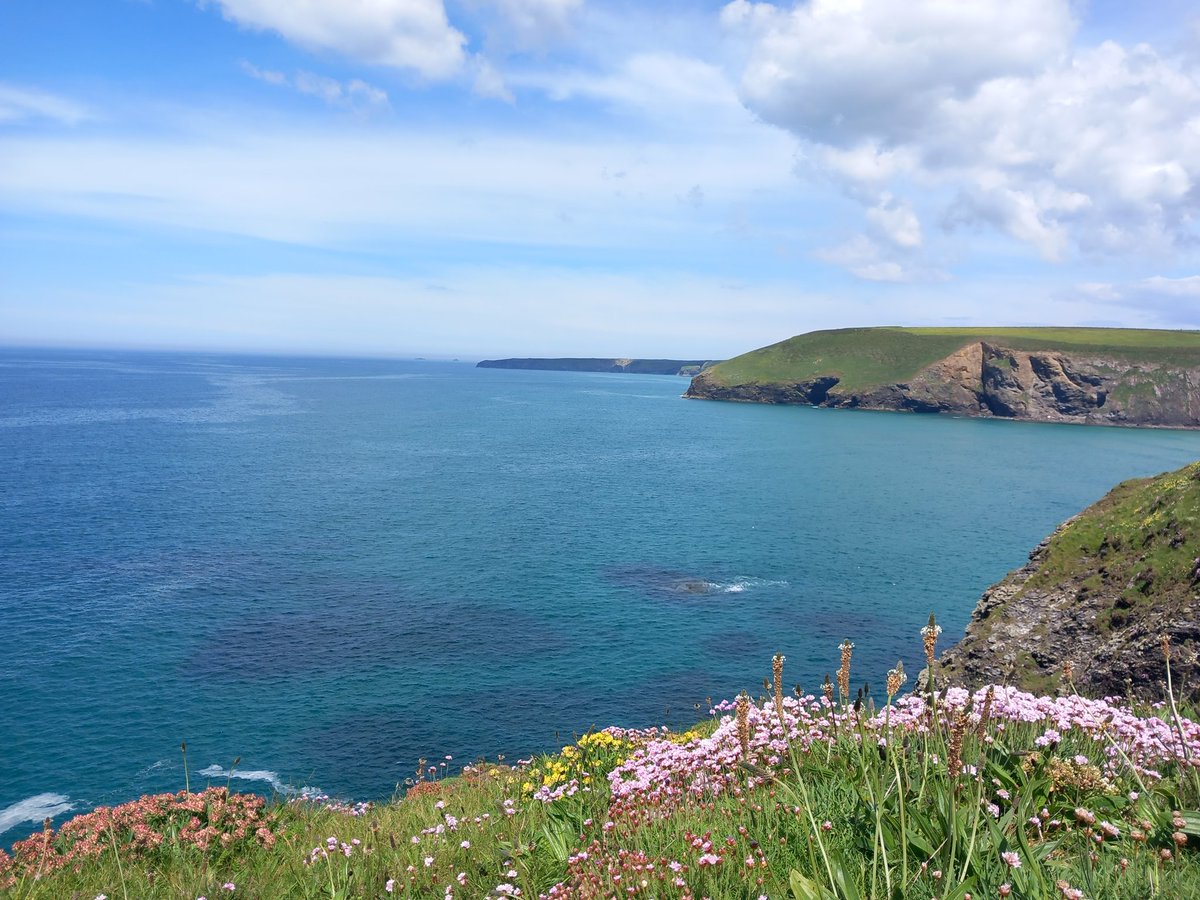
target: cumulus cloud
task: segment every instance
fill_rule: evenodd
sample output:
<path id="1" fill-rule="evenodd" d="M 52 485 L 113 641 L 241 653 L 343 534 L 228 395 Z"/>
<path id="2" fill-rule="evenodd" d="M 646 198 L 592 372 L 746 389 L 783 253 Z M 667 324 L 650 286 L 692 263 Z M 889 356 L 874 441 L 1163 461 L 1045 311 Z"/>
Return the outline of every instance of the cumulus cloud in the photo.
<path id="1" fill-rule="evenodd" d="M 412 70 L 429 79 L 445 79 L 457 74 L 465 63 L 465 36 L 450 25 L 442 0 L 241 0 L 217 0 L 225 17 L 245 27 L 276 32 L 287 40 L 311 49 L 331 50 L 363 62 Z"/>
<path id="2" fill-rule="evenodd" d="M 880 198 L 878 203 L 867 210 L 866 215 L 867 221 L 884 237 L 896 246 L 904 248 L 916 248 L 922 245 L 922 233 L 919 220 L 912 208 L 907 202 L 896 199 L 886 192 Z"/>
<path id="3" fill-rule="evenodd" d="M 1175 253 L 1194 242 L 1200 191 L 1200 84 L 1183 63 L 1142 44 L 1130 49 L 1110 41 L 1087 49 L 1073 46 L 1076 26 L 1068 0 L 1010 0 L 956 4 L 933 0 L 812 0 L 784 10 L 771 4 L 735 0 L 723 8 L 721 21 L 746 47 L 739 97 L 757 115 L 800 138 L 806 167 L 834 179 L 863 204 L 865 219 L 876 232 L 901 246 L 918 247 L 922 233 L 911 224 L 930 217 L 948 228 L 987 225 L 1031 246 L 1046 260 L 1061 260 L 1076 254 Z"/>
<path id="4" fill-rule="evenodd" d="M 0 82 L 0 123 L 27 120 L 45 119 L 69 125 L 74 125 L 91 117 L 86 109 L 73 101 L 45 91 Z"/>
<path id="5" fill-rule="evenodd" d="M 290 87 L 304 94 L 316 97 L 333 106 L 362 111 L 389 106 L 387 92 L 359 79 L 351 79 L 346 82 L 305 71 L 298 71 L 292 77 L 278 71 L 261 69 L 246 61 L 242 61 L 241 67 L 247 74 L 256 79 L 275 86 Z"/>

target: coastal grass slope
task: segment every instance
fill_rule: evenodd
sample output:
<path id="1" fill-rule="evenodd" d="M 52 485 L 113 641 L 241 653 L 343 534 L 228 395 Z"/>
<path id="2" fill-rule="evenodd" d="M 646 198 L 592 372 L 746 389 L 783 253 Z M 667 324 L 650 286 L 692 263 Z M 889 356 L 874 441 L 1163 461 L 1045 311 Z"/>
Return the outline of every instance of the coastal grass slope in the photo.
<path id="1" fill-rule="evenodd" d="M 1145 899 L 1200 896 L 1200 727 L 1186 711 L 1131 705 L 1076 696 L 1037 697 L 1004 685 L 900 696 L 906 678 L 898 663 L 876 703 L 867 687 L 853 688 L 851 641 L 843 642 L 837 676 L 821 693 L 783 692 L 783 657 L 775 657 L 764 695 L 718 703 L 708 720 L 686 732 L 610 728 L 582 736 L 558 752 L 517 763 L 476 763 L 457 777 L 438 778 L 443 766 L 422 764 L 406 794 L 384 804 L 346 804 L 315 796 L 271 804 L 215 786 L 97 810 L 17 843 L 11 857 L 0 852 L 0 897 L 10 900 L 77 898 L 329 898 L 599 898 L 827 900 L 965 900 L 969 897 Z M 921 637 L 932 660 L 939 630 L 932 621 Z"/>
<path id="2" fill-rule="evenodd" d="M 974 612 L 964 639 L 944 656 L 942 672 L 955 683 L 982 684 L 1000 678 L 1033 690 L 1059 689 L 1064 665 L 1074 669 L 1077 687 L 1093 694 L 1155 696 L 1163 675 L 1161 642 L 1166 637 L 1174 646 L 1176 687 L 1200 697 L 1200 465 L 1199 461 L 1170 473 L 1121 483 L 1100 500 L 1064 524 L 1033 551 L 1028 564 L 985 592 Z"/>
<path id="3" fill-rule="evenodd" d="M 840 389 L 866 391 L 884 385 L 910 381 L 923 369 L 976 342 L 986 342 L 1024 351 L 1065 349 L 1084 354 L 1102 354 L 1126 360 L 1194 366 L 1200 359 L 1200 331 L 1100 328 L 948 328 L 890 326 L 816 331 L 800 335 L 745 353 L 708 368 L 705 377 L 723 386 L 801 382 L 828 375 L 838 377 Z"/>

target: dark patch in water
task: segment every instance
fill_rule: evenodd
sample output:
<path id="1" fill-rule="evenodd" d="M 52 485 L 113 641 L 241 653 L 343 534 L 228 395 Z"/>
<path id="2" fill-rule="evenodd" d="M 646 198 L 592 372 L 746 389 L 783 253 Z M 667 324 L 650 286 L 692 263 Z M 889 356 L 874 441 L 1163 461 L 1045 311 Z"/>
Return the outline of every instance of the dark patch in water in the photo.
<path id="1" fill-rule="evenodd" d="M 185 664 L 185 675 L 222 679 L 254 679 L 350 671 L 363 672 L 391 668 L 399 661 L 406 667 L 430 665 L 439 668 L 490 666 L 515 659 L 551 656 L 571 650 L 572 642 L 567 635 L 522 611 L 467 601 L 442 600 L 436 606 L 412 601 L 394 589 L 361 585 L 354 589 L 342 587 L 312 592 L 285 605 L 287 609 L 258 614 L 252 607 L 239 619 L 222 624 L 206 637 Z"/>
<path id="2" fill-rule="evenodd" d="M 611 566 L 604 571 L 605 577 L 614 584 L 639 591 L 644 594 L 661 599 L 677 599 L 711 594 L 720 590 L 722 586 L 720 582 L 708 580 L 693 573 L 647 565 Z"/>

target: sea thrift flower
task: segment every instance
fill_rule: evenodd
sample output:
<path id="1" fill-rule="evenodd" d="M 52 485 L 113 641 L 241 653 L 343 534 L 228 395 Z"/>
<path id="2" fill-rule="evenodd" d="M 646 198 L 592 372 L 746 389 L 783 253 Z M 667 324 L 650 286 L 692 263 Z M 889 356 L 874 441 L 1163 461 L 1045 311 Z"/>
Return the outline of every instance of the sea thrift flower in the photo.
<path id="1" fill-rule="evenodd" d="M 1019 854 L 1015 852 L 1010 851 L 1001 853 L 1002 860 L 1012 869 L 1017 869 L 1021 867 L 1021 860 Z"/>
<path id="2" fill-rule="evenodd" d="M 394 879 L 389 878 L 386 882 L 384 888 L 387 893 L 392 893 L 394 890 L 395 883 Z"/>

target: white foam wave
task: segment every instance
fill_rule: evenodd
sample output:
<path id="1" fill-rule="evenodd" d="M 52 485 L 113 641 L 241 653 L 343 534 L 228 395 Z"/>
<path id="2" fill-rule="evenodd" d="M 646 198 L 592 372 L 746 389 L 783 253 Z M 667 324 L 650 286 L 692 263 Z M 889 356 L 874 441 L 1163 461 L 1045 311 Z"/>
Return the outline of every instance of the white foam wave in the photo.
<path id="1" fill-rule="evenodd" d="M 299 793 L 298 789 L 282 781 L 276 772 L 268 770 L 254 770 L 226 769 L 214 763 L 197 773 L 209 779 L 222 779 L 252 781 L 267 783 L 278 793 L 288 795 Z"/>
<path id="2" fill-rule="evenodd" d="M 722 593 L 740 593 L 752 588 L 788 586 L 789 582 L 785 580 L 773 580 L 753 578 L 739 578 L 729 583 L 714 585 L 715 589 Z"/>
<path id="3" fill-rule="evenodd" d="M 70 803 L 67 796 L 55 793 L 42 793 L 17 802 L 0 811 L 0 833 L 23 823 L 39 823 L 49 817 L 55 817 L 74 808 L 74 804 Z"/>

